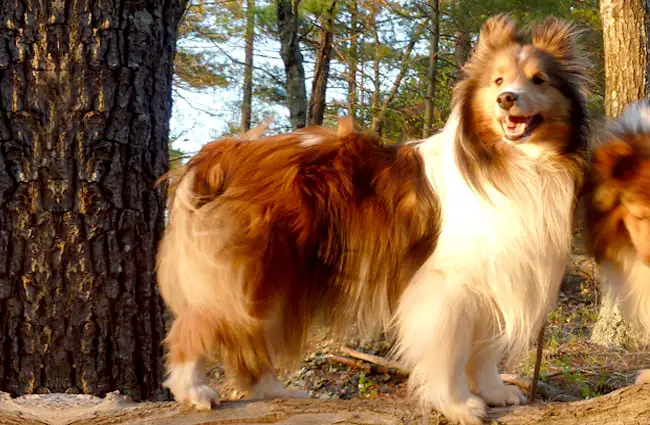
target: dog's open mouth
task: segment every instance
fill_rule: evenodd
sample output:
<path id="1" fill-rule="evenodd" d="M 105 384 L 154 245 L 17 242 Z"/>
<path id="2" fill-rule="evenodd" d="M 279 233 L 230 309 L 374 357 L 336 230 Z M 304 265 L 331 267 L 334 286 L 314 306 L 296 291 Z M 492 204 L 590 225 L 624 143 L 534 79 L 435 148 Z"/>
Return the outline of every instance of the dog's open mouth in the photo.
<path id="1" fill-rule="evenodd" d="M 535 128 L 542 122 L 542 118 L 540 114 L 536 114 L 531 116 L 520 116 L 508 115 L 502 122 L 505 137 L 509 140 L 513 141 L 517 141 L 530 135 Z"/>

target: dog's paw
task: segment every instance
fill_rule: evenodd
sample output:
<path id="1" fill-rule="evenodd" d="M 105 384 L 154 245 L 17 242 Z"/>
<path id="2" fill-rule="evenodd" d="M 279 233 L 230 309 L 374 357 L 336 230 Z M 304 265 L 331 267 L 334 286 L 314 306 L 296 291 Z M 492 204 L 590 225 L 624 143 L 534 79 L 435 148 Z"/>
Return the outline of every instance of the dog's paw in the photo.
<path id="1" fill-rule="evenodd" d="M 650 383 L 650 369 L 642 369 L 644 370 L 640 370 L 635 381 L 635 385 L 640 385 Z"/>
<path id="2" fill-rule="evenodd" d="M 485 417 L 487 416 L 487 407 L 485 403 L 481 398 L 472 395 L 463 403 L 445 406 L 440 410 L 448 419 L 462 425 L 482 425 Z"/>
<path id="3" fill-rule="evenodd" d="M 499 406 L 522 405 L 527 403 L 527 399 L 516 385 L 504 385 L 500 388 L 489 392 L 481 393 L 481 396 L 489 406 Z"/>
<path id="4" fill-rule="evenodd" d="M 220 397 L 219 392 L 205 384 L 200 384 L 186 389 L 183 393 L 177 396 L 175 395 L 177 401 L 194 407 L 200 410 L 208 410 L 220 404 Z"/>

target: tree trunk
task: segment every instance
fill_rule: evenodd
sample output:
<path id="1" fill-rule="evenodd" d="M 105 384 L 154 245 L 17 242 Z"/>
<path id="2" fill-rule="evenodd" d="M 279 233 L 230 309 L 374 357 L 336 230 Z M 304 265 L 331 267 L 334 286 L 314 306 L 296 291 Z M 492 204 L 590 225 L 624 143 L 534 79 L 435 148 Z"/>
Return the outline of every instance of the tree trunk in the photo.
<path id="1" fill-rule="evenodd" d="M 368 27 L 372 30 L 374 42 L 373 73 L 372 79 L 373 87 L 373 91 L 370 102 L 370 114 L 373 118 L 378 114 L 381 108 L 381 71 L 380 67 L 381 63 L 381 42 L 377 26 L 376 19 L 377 12 L 376 8 L 373 8 L 368 15 Z"/>
<path id="2" fill-rule="evenodd" d="M 154 183 L 168 168 L 168 126 L 171 110 L 171 87 L 177 25 L 186 4 L 180 0 L 146 1 L 112 0 L 90 4 L 82 2 L 16 0 L 0 4 L 0 259 L 0 388 L 12 394 L 59 392 L 102 394 L 116 389 L 137 399 L 162 398 L 168 393 L 162 389 L 163 368 L 161 342 L 164 336 L 163 306 L 154 277 L 155 252 L 164 226 L 164 188 L 154 188 Z"/>
<path id="3" fill-rule="evenodd" d="M 631 102 L 647 97 L 648 93 L 648 62 L 649 58 L 648 49 L 649 22 L 647 1 L 637 0 L 629 0 L 624 2 L 616 0 L 601 0 L 600 4 L 605 54 L 605 68 L 606 82 L 605 109 L 608 116 L 617 116 Z"/>
<path id="4" fill-rule="evenodd" d="M 412 33 L 410 39 L 401 56 L 400 68 L 388 94 L 385 98 L 380 109 L 373 118 L 371 125 L 371 131 L 376 133 L 380 131 L 384 120 L 386 116 L 386 112 L 392 101 L 396 95 L 402 80 L 404 77 L 408 69 L 410 55 L 421 33 L 424 28 L 424 24 L 418 24 L 416 28 Z"/>
<path id="5" fill-rule="evenodd" d="M 429 0 L 430 14 L 430 43 L 429 62 L 427 72 L 424 121 L 422 135 L 423 139 L 427 137 L 431 134 L 431 130 L 433 119 L 436 81 L 437 77 L 438 44 L 439 40 L 439 0 Z"/>
<path id="6" fill-rule="evenodd" d="M 303 65 L 303 57 L 300 50 L 298 32 L 298 6 L 301 0 L 277 0 L 276 9 L 281 46 L 281 56 L 284 63 L 286 76 L 286 85 L 291 124 L 295 128 L 303 128 L 306 124 L 306 115 L 307 105 L 305 83 L 305 75 Z"/>
<path id="7" fill-rule="evenodd" d="M 329 76 L 333 34 L 332 31 L 333 19 L 337 1 L 333 0 L 329 8 L 323 15 L 321 19 L 321 28 L 319 31 L 319 48 L 317 52 L 316 59 L 315 69 L 310 100 L 309 113 L 309 117 L 308 122 L 313 125 L 322 125 L 326 106 L 326 93 Z"/>
<path id="8" fill-rule="evenodd" d="M 241 122 L 240 129 L 243 134 L 251 129 L 252 101 L 252 86 L 254 59 L 255 14 L 255 0 L 247 0 L 246 21 L 245 46 L 245 59 L 243 85 L 243 96 L 241 108 Z"/>
<path id="9" fill-rule="evenodd" d="M 226 402 L 220 408 L 198 414 L 191 409 L 184 408 L 177 403 L 149 403 L 133 404 L 105 401 L 99 408 L 95 404 L 82 411 L 73 408 L 71 413 L 63 409 L 56 412 L 63 420 L 56 423 L 73 423 L 78 425 L 129 424 L 133 423 L 206 424 L 299 424 L 322 425 L 349 424 L 390 424 L 399 425 L 416 424 L 441 425 L 450 423 L 443 416 L 433 411 L 430 415 L 422 416 L 423 411 L 415 405 L 404 400 L 355 400 L 346 401 L 340 400 L 284 400 L 249 402 L 239 401 Z M 627 387 L 604 396 L 582 401 L 566 403 L 557 402 L 545 404 L 540 403 L 522 407 L 490 408 L 488 414 L 491 424 L 510 425 L 647 425 L 650 421 L 650 385 Z M 46 425 L 44 419 L 50 419 L 52 414 L 44 409 L 37 410 L 11 401 L 0 400 L 0 423 L 14 425 Z"/>
<path id="10" fill-rule="evenodd" d="M 648 33 L 648 13 L 646 1 L 632 0 L 623 2 L 616 0 L 601 0 L 600 7 L 603 30 L 605 61 L 605 110 L 608 116 L 615 116 L 621 113 L 627 104 L 648 96 Z M 622 318 L 616 303 L 606 291 L 603 295 L 598 320 L 592 333 L 592 341 L 607 346 L 636 346 L 638 342 L 637 332 Z"/>
<path id="11" fill-rule="evenodd" d="M 469 56 L 471 48 L 471 41 L 469 32 L 465 29 L 459 27 L 454 33 L 454 54 L 456 69 L 456 82 L 462 78 L 462 69 Z"/>
<path id="12" fill-rule="evenodd" d="M 358 16 L 359 14 L 357 0 L 350 1 L 350 32 L 349 36 L 350 40 L 349 47 L 349 58 L 347 78 L 348 88 L 348 110 L 350 117 L 357 118 L 358 101 L 357 86 L 357 78 L 358 56 L 359 52 L 358 45 L 358 38 L 359 34 L 358 27 Z"/>
<path id="13" fill-rule="evenodd" d="M 470 34 L 468 30 L 468 25 L 464 22 L 467 12 L 463 10 L 463 0 L 453 0 L 453 18 L 455 27 L 454 36 L 454 56 L 456 68 L 455 79 L 458 82 L 462 77 L 462 69 L 469 56 L 471 49 L 471 41 Z"/>

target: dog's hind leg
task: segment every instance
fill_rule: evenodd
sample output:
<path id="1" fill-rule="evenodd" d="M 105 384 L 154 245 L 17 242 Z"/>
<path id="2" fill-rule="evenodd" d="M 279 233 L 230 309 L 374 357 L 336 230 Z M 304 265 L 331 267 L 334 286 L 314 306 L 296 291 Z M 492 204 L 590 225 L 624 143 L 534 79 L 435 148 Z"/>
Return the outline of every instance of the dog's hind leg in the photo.
<path id="1" fill-rule="evenodd" d="M 257 325 L 243 333 L 236 333 L 221 347 L 227 372 L 243 389 L 248 390 L 248 399 L 300 398 L 308 397 L 307 393 L 301 391 L 286 389 L 277 378 L 276 371 L 270 355 L 262 326 Z"/>
<path id="2" fill-rule="evenodd" d="M 168 348 L 167 361 L 168 378 L 163 385 L 170 389 L 176 401 L 194 406 L 200 409 L 209 409 L 220 402 L 218 392 L 207 384 L 204 366 L 204 360 L 206 355 L 215 348 L 215 331 L 212 318 L 204 313 L 196 311 L 187 311 L 178 317 L 174 321 L 165 342 Z"/>

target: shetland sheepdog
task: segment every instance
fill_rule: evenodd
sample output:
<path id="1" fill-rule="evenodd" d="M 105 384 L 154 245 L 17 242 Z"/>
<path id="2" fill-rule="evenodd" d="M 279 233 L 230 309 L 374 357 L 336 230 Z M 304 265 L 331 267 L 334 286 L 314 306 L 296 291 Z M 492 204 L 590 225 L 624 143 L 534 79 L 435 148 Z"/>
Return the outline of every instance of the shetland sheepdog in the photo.
<path id="1" fill-rule="evenodd" d="M 356 322 L 362 331 L 392 330 L 396 338 L 396 354 L 412 372 L 408 383 L 425 408 L 434 408 L 461 424 L 479 424 L 489 405 L 511 405 L 527 402 L 518 388 L 503 384 L 496 367 L 504 357 L 523 354 L 556 301 L 570 245 L 577 191 L 582 185 L 586 141 L 585 67 L 574 26 L 552 18 L 521 29 L 508 17 L 499 15 L 485 22 L 474 54 L 464 68 L 464 78 L 455 88 L 451 116 L 441 132 L 428 139 L 399 146 L 383 146 L 375 137 L 354 130 L 344 123 L 338 131 L 314 127 L 282 135 L 245 141 L 226 139 L 210 143 L 188 162 L 175 183 L 170 205 L 170 221 L 159 250 L 157 274 L 162 294 L 175 317 L 166 339 L 168 376 L 166 384 L 177 400 L 206 409 L 219 402 L 219 396 L 204 380 L 204 362 L 213 356 L 222 359 L 229 374 L 256 399 L 305 395 L 282 388 L 275 371 L 298 360 L 310 326 L 318 322 L 343 331 Z"/>
<path id="2" fill-rule="evenodd" d="M 650 338 L 650 101 L 642 100 L 628 106 L 608 127 L 592 153 L 585 192 L 584 204 L 588 246 L 601 268 L 603 290 L 618 300 L 623 316 Z M 650 382 L 650 372 L 646 371 L 637 378 L 637 383 Z"/>

